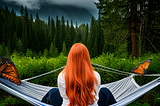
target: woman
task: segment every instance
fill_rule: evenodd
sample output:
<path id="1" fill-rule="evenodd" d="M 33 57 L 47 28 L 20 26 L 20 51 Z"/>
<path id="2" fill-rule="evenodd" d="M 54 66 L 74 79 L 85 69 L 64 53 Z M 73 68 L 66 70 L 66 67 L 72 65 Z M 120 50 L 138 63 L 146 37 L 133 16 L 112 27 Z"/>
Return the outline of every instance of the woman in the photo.
<path id="1" fill-rule="evenodd" d="M 48 97 L 48 95 L 53 95 L 50 98 L 52 103 L 50 104 L 55 105 L 59 106 L 58 105 L 53 103 L 59 103 L 60 106 L 62 102 L 62 106 L 97 106 L 105 106 L 109 104 L 112 104 L 116 102 L 111 92 L 106 88 L 101 88 L 99 92 L 100 84 L 101 82 L 100 75 L 95 71 L 94 71 L 90 61 L 90 58 L 88 50 L 84 45 L 80 43 L 77 43 L 72 46 L 68 55 L 68 58 L 66 66 L 59 75 L 58 78 L 58 89 L 55 88 L 48 92 L 47 94 L 47 96 L 45 96 L 42 101 L 46 101 L 44 99 Z M 98 91 L 99 93 L 99 95 L 98 96 Z M 55 99 L 56 97 L 56 101 Z"/>
<path id="2" fill-rule="evenodd" d="M 73 106 L 75 105 L 80 106 L 97 105 L 98 95 L 97 95 L 100 85 L 100 75 L 95 71 L 93 69 L 91 65 L 89 53 L 87 49 L 83 44 L 77 43 L 72 46 L 69 53 L 67 62 L 66 66 L 63 71 L 59 74 L 58 79 L 58 86 L 60 93 L 60 94 L 63 99 L 63 101 L 62 106 Z"/>

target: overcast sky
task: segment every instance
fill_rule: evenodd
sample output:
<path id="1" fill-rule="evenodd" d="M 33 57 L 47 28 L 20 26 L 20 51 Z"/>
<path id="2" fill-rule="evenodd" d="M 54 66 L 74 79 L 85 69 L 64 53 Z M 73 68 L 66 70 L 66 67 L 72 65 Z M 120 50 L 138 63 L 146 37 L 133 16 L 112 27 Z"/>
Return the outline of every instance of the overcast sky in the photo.
<path id="1" fill-rule="evenodd" d="M 94 9 L 96 8 L 94 4 L 94 2 L 98 2 L 98 0 L 2 0 L 6 2 L 10 2 L 13 1 L 17 3 L 15 4 L 27 6 L 29 9 L 39 9 L 40 8 L 40 4 L 44 2 L 47 2 L 55 4 L 68 5 L 73 5 L 87 8 Z"/>
<path id="2" fill-rule="evenodd" d="M 97 9 L 94 3 L 94 2 L 98 2 L 98 0 L 2 0 L 6 2 L 10 2 L 12 1 L 16 3 L 18 5 L 28 6 L 26 7 L 29 9 L 40 9 L 41 2 L 42 3 L 47 2 L 55 4 L 66 5 L 73 5 L 83 7 L 87 9 L 91 12 L 94 13 L 92 12 L 97 11 Z"/>

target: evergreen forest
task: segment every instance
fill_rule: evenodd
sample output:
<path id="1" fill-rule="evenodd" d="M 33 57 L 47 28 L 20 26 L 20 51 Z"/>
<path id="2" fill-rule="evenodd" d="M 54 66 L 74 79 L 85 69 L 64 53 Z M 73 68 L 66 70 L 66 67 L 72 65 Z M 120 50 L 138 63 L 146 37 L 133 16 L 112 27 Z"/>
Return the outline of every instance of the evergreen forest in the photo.
<path id="1" fill-rule="evenodd" d="M 27 8 L 28 7 L 25 7 L 21 6 L 20 10 L 21 16 L 17 16 L 13 9 L 10 12 L 7 7 L 3 8 L 0 9 L 1 14 L 0 15 L 1 26 L 0 27 L 0 37 L 1 35 L 0 44 L 0 54 L 3 55 L 9 56 L 15 52 L 19 53 L 22 55 L 28 55 L 32 57 L 32 56 L 37 55 L 41 56 L 44 55 L 48 57 L 57 57 L 62 51 L 65 56 L 67 56 L 68 52 L 69 51 L 71 46 L 75 43 L 80 42 L 86 45 L 91 53 L 91 57 L 94 57 L 99 55 L 102 54 L 104 44 L 104 37 L 103 32 L 101 28 L 101 19 L 100 15 L 97 21 L 93 16 L 91 19 L 90 27 L 89 24 L 81 24 L 80 26 L 74 25 L 72 20 L 65 20 L 64 16 L 60 17 L 57 16 L 55 21 L 54 19 L 49 16 L 48 17 L 48 23 L 45 22 L 39 18 L 38 13 L 36 14 L 36 18 L 34 22 L 34 19 L 33 21 L 32 14 L 28 15 Z M 113 47 L 112 45 L 108 45 L 108 47 Z"/>
<path id="2" fill-rule="evenodd" d="M 17 52 L 25 55 L 28 53 L 32 54 L 45 55 L 51 57 L 57 57 L 62 51 L 67 56 L 68 51 L 69 51 L 71 46 L 75 43 L 80 42 L 86 45 L 90 53 L 91 57 L 95 57 L 101 55 L 103 51 L 105 53 L 110 53 L 121 54 L 121 52 L 125 53 L 128 57 L 130 55 L 137 58 L 141 55 L 150 52 L 155 53 L 159 53 L 160 49 L 160 32 L 159 22 L 160 10 L 159 1 L 154 1 L 150 0 L 146 1 L 142 0 L 132 0 L 132 2 L 124 0 L 120 1 L 100 0 L 99 3 L 95 3 L 95 4 L 99 10 L 99 16 L 97 20 L 92 16 L 90 24 L 81 24 L 80 26 L 74 25 L 72 20 L 65 20 L 65 17 L 56 17 L 56 20 L 53 20 L 53 17 L 48 16 L 48 22 L 42 21 L 36 12 L 36 19 L 33 21 L 32 14 L 28 15 L 27 8 L 22 6 L 19 11 L 22 16 L 17 16 L 13 8 L 10 12 L 7 6 L 0 8 L 0 38 L 0 54 L 10 56 L 13 52 Z"/>

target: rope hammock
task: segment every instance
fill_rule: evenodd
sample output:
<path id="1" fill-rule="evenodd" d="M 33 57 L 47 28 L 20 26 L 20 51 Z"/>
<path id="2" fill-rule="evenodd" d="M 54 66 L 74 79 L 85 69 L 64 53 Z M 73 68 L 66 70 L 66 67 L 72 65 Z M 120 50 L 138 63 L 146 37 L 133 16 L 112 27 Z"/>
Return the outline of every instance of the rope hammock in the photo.
<path id="1" fill-rule="evenodd" d="M 156 79 L 142 86 L 139 86 L 135 81 L 133 77 L 139 75 L 137 74 L 131 73 L 118 70 L 107 67 L 92 63 L 93 66 L 96 71 L 96 69 L 99 70 L 106 71 L 122 75 L 124 75 L 128 76 L 118 81 L 106 84 L 103 84 L 99 87 L 106 87 L 111 91 L 117 102 L 117 103 L 110 105 L 113 106 L 123 106 L 129 104 L 147 92 L 160 84 L 160 79 L 160 74 L 146 74 L 143 76 L 159 76 L 159 78 Z M 28 82 L 27 81 L 40 77 L 44 76 L 59 70 L 63 69 L 65 66 L 62 67 L 57 69 L 40 75 L 30 78 L 22 80 L 21 83 L 21 85 L 19 86 L 6 79 L 2 78 L 0 78 L 0 89 L 1 89 L 11 94 L 24 100 L 33 105 L 38 106 L 51 106 L 51 105 L 41 102 L 41 100 L 50 89 L 54 88 L 56 87 L 51 87 L 35 84 Z"/>

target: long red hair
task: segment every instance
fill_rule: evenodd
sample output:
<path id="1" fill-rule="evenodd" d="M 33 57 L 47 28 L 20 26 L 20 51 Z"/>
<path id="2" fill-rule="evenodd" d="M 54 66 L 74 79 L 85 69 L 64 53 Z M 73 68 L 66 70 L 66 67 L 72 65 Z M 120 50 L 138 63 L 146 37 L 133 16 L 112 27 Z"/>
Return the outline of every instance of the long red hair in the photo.
<path id="1" fill-rule="evenodd" d="M 90 58 L 88 50 L 85 45 L 84 45 L 80 43 L 77 43 L 72 46 L 68 55 L 68 58 L 66 66 L 64 70 L 63 70 L 65 78 L 65 84 L 66 88 L 65 88 L 67 96 L 68 96 L 70 102 L 69 106 L 75 106 L 73 105 L 82 106 L 87 106 L 93 104 L 96 99 L 95 96 L 96 96 L 95 83 L 97 86 L 98 82 L 95 76 L 93 68 L 90 61 Z"/>

